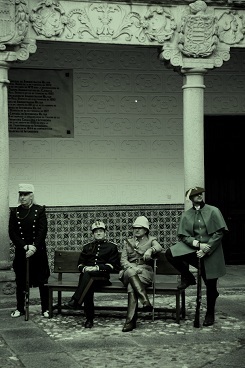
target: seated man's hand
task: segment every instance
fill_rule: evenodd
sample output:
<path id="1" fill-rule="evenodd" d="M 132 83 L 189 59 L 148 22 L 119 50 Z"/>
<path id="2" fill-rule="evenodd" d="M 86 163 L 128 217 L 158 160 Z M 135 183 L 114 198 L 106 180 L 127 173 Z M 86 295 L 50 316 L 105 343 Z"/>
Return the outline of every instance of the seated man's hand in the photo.
<path id="1" fill-rule="evenodd" d="M 97 266 L 85 266 L 83 270 L 83 272 L 98 271 L 99 271 L 99 266 L 95 265 Z"/>
<path id="2" fill-rule="evenodd" d="M 143 260 L 146 261 L 151 259 L 152 257 L 152 249 L 150 248 L 147 250 L 146 251 L 143 256 Z"/>

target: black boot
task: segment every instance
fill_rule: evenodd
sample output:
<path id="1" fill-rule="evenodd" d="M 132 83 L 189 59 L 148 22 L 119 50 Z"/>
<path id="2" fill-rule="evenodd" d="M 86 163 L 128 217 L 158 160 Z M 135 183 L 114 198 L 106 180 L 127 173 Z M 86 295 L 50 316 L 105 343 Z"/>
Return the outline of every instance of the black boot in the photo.
<path id="1" fill-rule="evenodd" d="M 68 309 L 72 309 L 76 310 L 80 308 L 81 306 L 79 305 L 77 300 L 72 297 L 68 303 L 64 304 L 64 308 Z"/>
<path id="2" fill-rule="evenodd" d="M 210 282 L 208 282 L 207 289 L 207 294 L 206 292 L 207 300 L 207 310 L 203 324 L 203 326 L 208 327 L 206 326 L 211 326 L 214 324 L 215 320 L 215 309 L 216 299 L 218 298 L 219 294 L 216 288 L 216 283 L 210 285 Z"/>
<path id="3" fill-rule="evenodd" d="M 137 298 L 134 292 L 130 292 L 129 294 L 128 292 L 128 304 L 126 321 L 123 327 L 122 332 L 127 332 L 131 331 L 136 328 L 137 312 Z"/>
<path id="4" fill-rule="evenodd" d="M 130 276 L 129 281 L 134 291 L 138 297 L 141 302 L 143 306 L 142 310 L 143 309 L 145 311 L 152 311 L 152 307 L 153 308 L 150 302 L 144 286 L 142 282 L 140 280 L 138 275 L 135 275 L 131 277 Z"/>
<path id="5" fill-rule="evenodd" d="M 208 327 L 206 326 L 210 326 L 214 324 L 215 318 L 214 310 L 212 311 L 210 311 L 206 313 L 205 318 L 203 324 L 203 326 Z"/>
<path id="6" fill-rule="evenodd" d="M 187 277 L 181 276 L 181 283 L 177 286 L 179 290 L 180 289 L 185 289 L 191 285 L 196 285 L 196 281 L 194 275 L 190 272 Z"/>

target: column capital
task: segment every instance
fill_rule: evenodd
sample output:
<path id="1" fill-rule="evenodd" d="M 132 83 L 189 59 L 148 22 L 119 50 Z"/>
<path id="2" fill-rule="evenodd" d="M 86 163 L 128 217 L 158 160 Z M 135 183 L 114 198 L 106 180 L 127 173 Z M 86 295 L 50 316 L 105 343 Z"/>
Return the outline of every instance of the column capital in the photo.
<path id="1" fill-rule="evenodd" d="M 1 1 L 0 22 L 0 60 L 10 61 L 21 60 L 27 60 L 30 54 L 36 52 L 36 44 L 35 40 L 31 40 L 28 36 L 29 24 L 29 12 L 27 0 L 15 1 L 3 0 Z"/>

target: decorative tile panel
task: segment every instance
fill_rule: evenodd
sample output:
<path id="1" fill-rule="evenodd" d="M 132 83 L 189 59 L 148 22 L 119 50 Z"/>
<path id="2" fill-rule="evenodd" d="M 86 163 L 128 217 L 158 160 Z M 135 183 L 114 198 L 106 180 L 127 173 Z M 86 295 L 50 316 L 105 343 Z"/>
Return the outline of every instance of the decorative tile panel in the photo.
<path id="1" fill-rule="evenodd" d="M 166 249 L 177 240 L 176 233 L 181 214 L 184 209 L 184 204 L 179 204 L 167 205 L 161 204 L 159 205 L 134 205 L 130 206 L 126 205 L 114 206 L 76 206 L 46 207 L 48 223 L 48 232 L 46 240 L 48 256 L 51 269 L 53 272 L 53 261 L 54 251 L 58 249 L 69 250 L 81 250 L 82 246 L 92 240 L 91 224 L 98 219 L 103 220 L 107 228 L 107 238 L 118 245 L 120 251 L 124 239 L 132 235 L 132 225 L 136 217 L 143 215 L 147 217 L 150 223 L 150 234 L 157 237 L 160 244 Z M 13 247 L 11 244 L 11 257 L 13 260 Z"/>

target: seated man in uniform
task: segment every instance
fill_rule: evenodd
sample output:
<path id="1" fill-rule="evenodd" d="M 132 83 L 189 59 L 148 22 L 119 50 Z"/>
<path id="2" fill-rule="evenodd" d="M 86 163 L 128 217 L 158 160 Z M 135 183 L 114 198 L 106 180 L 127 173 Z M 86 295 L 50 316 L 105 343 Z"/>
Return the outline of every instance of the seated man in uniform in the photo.
<path id="1" fill-rule="evenodd" d="M 100 285 L 110 285 L 110 273 L 114 270 L 118 271 L 120 267 L 120 260 L 117 245 L 105 239 L 106 233 L 106 226 L 102 221 L 98 220 L 92 224 L 92 231 L 94 239 L 92 242 L 84 245 L 78 261 L 78 270 L 81 272 L 77 289 L 71 299 L 65 307 L 69 309 L 78 309 L 84 302 L 84 311 L 86 319 L 84 326 L 86 328 L 93 328 L 94 310 L 94 291 L 99 288 Z"/>

